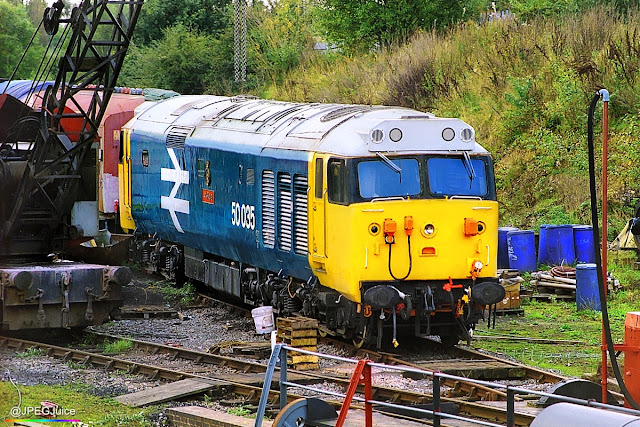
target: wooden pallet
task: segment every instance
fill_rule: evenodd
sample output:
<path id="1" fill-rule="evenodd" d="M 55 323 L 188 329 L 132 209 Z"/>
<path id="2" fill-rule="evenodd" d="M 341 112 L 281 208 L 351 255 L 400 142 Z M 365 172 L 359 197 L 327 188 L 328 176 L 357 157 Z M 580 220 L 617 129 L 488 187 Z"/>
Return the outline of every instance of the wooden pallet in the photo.
<path id="1" fill-rule="evenodd" d="M 317 345 L 318 325 L 317 320 L 301 317 L 293 317 L 289 318 L 277 318 L 278 341 L 294 347 L 309 351 L 317 352 Z M 309 370 L 318 369 L 319 365 L 318 356 L 305 354 L 293 351 L 289 351 L 287 355 L 287 361 L 290 366 L 297 370 Z"/>

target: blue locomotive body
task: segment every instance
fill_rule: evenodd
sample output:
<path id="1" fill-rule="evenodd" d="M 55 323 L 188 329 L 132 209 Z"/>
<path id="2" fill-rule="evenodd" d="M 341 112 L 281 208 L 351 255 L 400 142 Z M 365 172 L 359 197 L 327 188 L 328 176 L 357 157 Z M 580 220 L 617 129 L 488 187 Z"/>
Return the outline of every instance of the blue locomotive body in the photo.
<path id="1" fill-rule="evenodd" d="M 307 178 L 308 154 L 297 151 L 270 149 L 263 151 L 242 145 L 221 147 L 212 140 L 200 138 L 187 139 L 182 147 L 167 147 L 165 132 L 153 133 L 135 133 L 130 136 L 131 152 L 144 153 L 145 158 L 132 159 L 132 181 L 137 184 L 132 189 L 132 209 L 139 232 L 160 235 L 162 239 L 174 242 L 231 260 L 237 260 L 270 271 L 280 271 L 284 275 L 307 279 L 313 276 L 306 255 L 284 250 L 278 247 L 266 247 L 261 236 L 263 212 L 261 186 L 255 171 L 273 171 L 276 176 L 281 173 Z"/>

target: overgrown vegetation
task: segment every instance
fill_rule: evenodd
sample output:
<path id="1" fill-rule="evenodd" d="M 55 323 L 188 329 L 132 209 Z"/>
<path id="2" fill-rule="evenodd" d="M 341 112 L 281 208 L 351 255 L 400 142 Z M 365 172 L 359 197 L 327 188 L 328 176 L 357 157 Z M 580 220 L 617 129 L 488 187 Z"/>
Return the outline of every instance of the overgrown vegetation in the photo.
<path id="1" fill-rule="evenodd" d="M 118 339 L 120 340 L 109 342 L 104 343 L 104 354 L 117 354 L 125 352 L 130 350 L 133 346 L 132 341 L 124 339 Z"/>
<path id="2" fill-rule="evenodd" d="M 292 101 L 385 104 L 428 110 L 442 116 L 460 117 L 476 128 L 478 140 L 494 155 L 502 224 L 533 228 L 543 223 L 588 223 L 586 119 L 587 104 L 594 91 L 605 86 L 611 93 L 609 205 L 612 237 L 631 215 L 640 175 L 640 122 L 639 111 L 640 17 L 636 0 L 570 0 L 461 1 L 416 3 L 408 0 L 393 2 L 342 0 L 284 0 L 251 3 L 247 12 L 247 82 L 235 83 L 233 61 L 234 6 L 231 0 L 180 0 L 170 3 L 154 0 L 145 3 L 132 48 L 118 82 L 123 85 L 172 89 L 185 94 L 210 93 L 225 95 L 244 93 Z M 10 35 L 29 33 L 28 16 L 35 20 L 43 2 L 28 2 L 25 7 L 0 0 L 0 29 L 23 22 L 25 29 L 3 32 Z M 5 55 L 8 64 L 16 63 L 25 41 L 0 42 L 14 50 Z M 35 72 L 35 63 L 24 67 L 21 77 Z M 316 44 L 328 48 L 321 52 L 314 50 Z M 600 130 L 600 110 L 595 129 Z"/>
<path id="3" fill-rule="evenodd" d="M 613 235 L 629 219 L 640 176 L 640 145 L 636 143 L 640 133 L 640 89 L 636 82 L 639 77 L 640 49 L 636 36 L 640 33 L 640 16 L 636 10 L 622 16 L 610 9 L 598 7 L 561 19 L 533 17 L 526 22 L 516 18 L 480 23 L 469 21 L 441 33 L 434 31 L 418 33 L 408 44 L 357 56 L 317 55 L 303 64 L 279 85 L 273 85 L 265 91 L 267 95 L 278 99 L 397 105 L 432 111 L 439 115 L 459 117 L 476 127 L 478 141 L 494 155 L 502 225 L 532 227 L 545 223 L 589 223 L 588 198 L 586 128 L 588 102 L 593 94 L 602 87 L 610 89 L 609 204 Z M 596 115 L 596 133 L 600 128 L 601 109 Z M 596 134 L 596 152 L 601 154 L 600 137 Z"/>
<path id="4" fill-rule="evenodd" d="M 189 282 L 178 288 L 175 284 L 169 282 L 164 284 L 159 287 L 160 292 L 164 295 L 165 299 L 169 300 L 171 302 L 177 302 L 182 305 L 187 305 L 191 303 L 195 300 L 196 293 L 196 289 L 194 285 Z"/>

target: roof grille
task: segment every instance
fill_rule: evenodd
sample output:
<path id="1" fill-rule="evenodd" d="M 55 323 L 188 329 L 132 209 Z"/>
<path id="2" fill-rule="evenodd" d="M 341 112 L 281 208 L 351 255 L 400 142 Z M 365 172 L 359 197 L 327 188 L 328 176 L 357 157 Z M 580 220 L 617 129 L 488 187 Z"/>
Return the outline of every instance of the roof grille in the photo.
<path id="1" fill-rule="evenodd" d="M 370 111 L 373 107 L 365 106 L 344 106 L 331 111 L 320 118 L 320 122 L 325 122 L 356 113 Z"/>
<path id="2" fill-rule="evenodd" d="M 166 138 L 166 144 L 168 148 L 184 148 L 185 141 L 187 136 L 193 131 L 193 127 L 172 127 L 168 132 Z"/>

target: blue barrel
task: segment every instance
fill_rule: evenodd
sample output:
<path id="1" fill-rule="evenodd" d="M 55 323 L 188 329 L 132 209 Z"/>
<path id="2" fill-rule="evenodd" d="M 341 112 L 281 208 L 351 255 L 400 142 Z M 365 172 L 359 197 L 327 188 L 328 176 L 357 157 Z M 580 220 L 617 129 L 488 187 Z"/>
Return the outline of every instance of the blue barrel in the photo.
<path id="1" fill-rule="evenodd" d="M 509 258 L 509 268 L 516 269 L 521 272 L 528 272 L 536 270 L 536 260 L 535 237 L 533 230 L 517 230 L 507 232 L 507 242 Z"/>
<path id="2" fill-rule="evenodd" d="M 497 264 L 497 269 L 505 269 L 509 268 L 509 255 L 507 243 L 507 233 L 510 231 L 515 231 L 519 229 L 515 227 L 498 227 L 498 241 Z"/>
<path id="3" fill-rule="evenodd" d="M 544 224 L 540 226 L 538 248 L 538 265 L 545 265 L 549 264 L 547 253 L 547 229 L 549 226 L 548 224 Z"/>
<path id="4" fill-rule="evenodd" d="M 546 253 L 548 264 L 553 265 L 569 265 L 574 263 L 575 259 L 575 254 L 573 230 L 573 225 L 567 224 L 563 225 L 549 225 L 546 229 Z"/>
<path id="5" fill-rule="evenodd" d="M 588 263 L 584 264 L 578 264 L 576 267 L 576 302 L 578 310 L 589 309 L 600 311 L 600 302 L 598 280 L 598 274 L 597 265 L 593 263 Z"/>
<path id="6" fill-rule="evenodd" d="M 574 242 L 576 261 L 579 263 L 596 263 L 596 257 L 594 247 L 593 227 L 588 225 L 578 225 L 573 227 L 574 237 Z"/>

